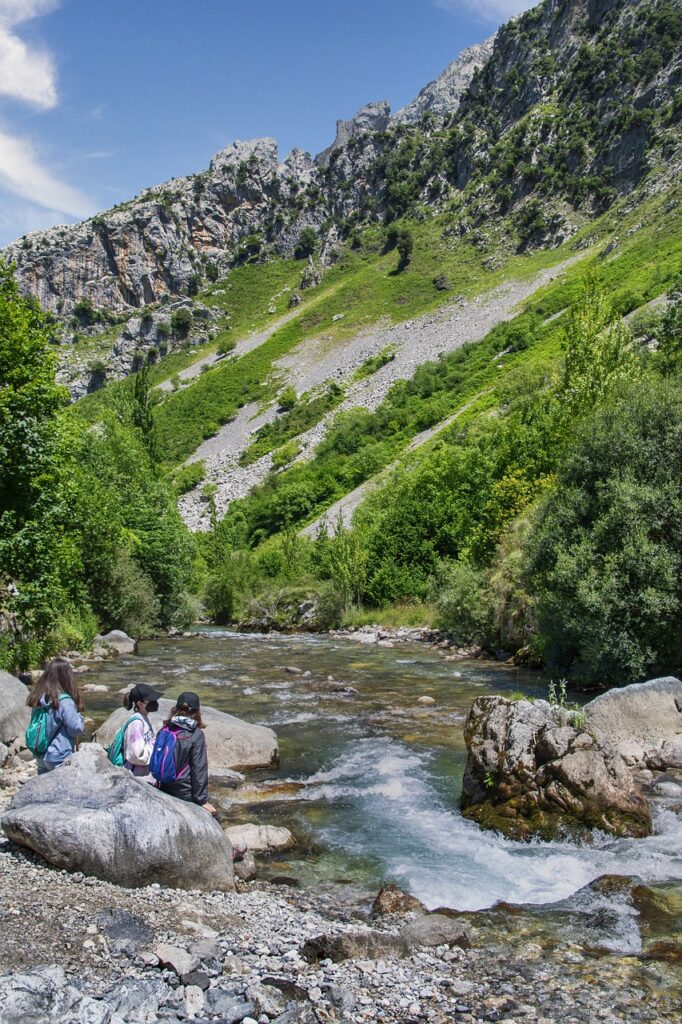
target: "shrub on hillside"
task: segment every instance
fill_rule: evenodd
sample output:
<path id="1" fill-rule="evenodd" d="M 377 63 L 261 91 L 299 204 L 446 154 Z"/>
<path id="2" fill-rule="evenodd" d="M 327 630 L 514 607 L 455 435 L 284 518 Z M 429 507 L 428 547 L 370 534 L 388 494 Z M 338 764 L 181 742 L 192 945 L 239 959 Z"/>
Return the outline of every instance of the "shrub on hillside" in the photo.
<path id="1" fill-rule="evenodd" d="M 434 595 L 437 611 L 437 624 L 451 635 L 457 643 L 463 645 L 483 643 L 490 635 L 492 630 L 491 602 L 487 589 L 487 582 L 485 573 L 468 563 L 461 561 L 444 564 L 441 566 L 434 585 Z"/>
<path id="2" fill-rule="evenodd" d="M 172 313 L 170 325 L 172 332 L 179 338 L 186 338 L 192 323 L 192 315 L 190 311 L 187 307 L 181 307 Z"/>
<path id="3" fill-rule="evenodd" d="M 643 387 L 632 387 L 614 404 L 603 407 L 584 427 L 558 473 L 556 488 L 540 509 L 529 537 L 526 570 L 529 589 L 535 594 L 538 625 L 548 642 L 548 655 L 557 665 L 589 683 L 612 685 L 680 669 L 679 623 L 682 611 L 682 390 L 679 383 L 668 385 L 651 380 Z"/>

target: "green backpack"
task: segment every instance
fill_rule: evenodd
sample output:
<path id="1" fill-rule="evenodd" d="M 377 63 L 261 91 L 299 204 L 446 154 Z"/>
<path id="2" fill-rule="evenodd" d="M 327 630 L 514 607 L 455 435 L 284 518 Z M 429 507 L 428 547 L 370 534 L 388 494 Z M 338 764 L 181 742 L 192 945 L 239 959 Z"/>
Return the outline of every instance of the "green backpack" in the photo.
<path id="1" fill-rule="evenodd" d="M 49 724 L 49 712 L 52 708 L 51 703 L 45 707 L 41 705 L 32 709 L 31 718 L 25 733 L 25 742 L 28 749 L 37 757 L 43 757 L 59 731 L 60 726 L 50 737 L 48 732 Z M 71 699 L 67 693 L 59 694 L 59 701 Z"/>
<path id="2" fill-rule="evenodd" d="M 139 716 L 135 714 L 120 728 L 107 748 L 107 753 L 109 761 L 116 766 L 123 767 L 125 762 L 124 753 L 124 741 L 125 733 L 129 725 Z"/>

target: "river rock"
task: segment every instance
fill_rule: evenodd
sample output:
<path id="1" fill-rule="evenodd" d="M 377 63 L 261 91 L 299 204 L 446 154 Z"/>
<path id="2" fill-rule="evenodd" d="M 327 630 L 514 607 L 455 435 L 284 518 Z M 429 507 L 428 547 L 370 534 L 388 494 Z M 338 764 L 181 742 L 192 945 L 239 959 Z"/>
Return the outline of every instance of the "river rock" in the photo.
<path id="1" fill-rule="evenodd" d="M 682 763 L 682 681 L 674 677 L 663 677 L 646 682 L 613 689 L 591 701 L 584 709 L 589 730 L 597 733 L 615 747 L 627 762 L 634 765 L 645 764 L 662 771 L 667 767 L 679 767 Z"/>
<path id="2" fill-rule="evenodd" d="M 247 882 L 256 877 L 257 873 L 257 866 L 255 858 L 248 849 L 241 858 L 234 863 L 234 871 L 236 876 L 242 881 Z"/>
<path id="3" fill-rule="evenodd" d="M 15 740 L 20 740 L 20 747 L 24 746 L 23 737 L 30 718 L 30 710 L 26 704 L 28 689 L 19 679 L 7 672 L 0 670 L 0 742 L 9 745 Z"/>
<path id="4" fill-rule="evenodd" d="M 386 932 L 368 929 L 363 931 L 349 931 L 336 934 L 321 934 L 310 938 L 303 946 L 301 950 L 302 957 L 311 964 L 327 959 L 337 962 L 348 959 L 377 959 L 389 956 L 404 957 L 409 950 L 403 937 Z"/>
<path id="5" fill-rule="evenodd" d="M 194 971 L 199 967 L 200 959 L 198 955 L 189 952 L 184 948 L 168 943 L 159 943 L 153 949 L 153 953 L 159 959 L 160 964 L 176 973 L 178 976 L 187 975 Z"/>
<path id="6" fill-rule="evenodd" d="M 270 767 L 278 762 L 278 747 L 276 733 L 267 727 L 252 724 L 208 706 L 202 706 L 201 713 L 206 726 L 205 732 L 208 751 L 209 771 L 214 773 L 218 769 L 232 769 Z M 123 708 L 119 708 L 111 714 L 95 733 L 95 739 L 105 747 L 109 745 L 117 732 L 129 717 L 130 712 Z M 161 728 L 164 720 L 168 718 L 175 702 L 162 697 L 159 701 L 159 710 L 149 716 L 156 730 Z"/>
<path id="7" fill-rule="evenodd" d="M 289 849 L 296 845 L 293 835 L 287 828 L 265 825 L 259 825 L 255 823 L 248 823 L 239 825 L 230 826 L 224 831 L 234 846 L 244 845 L 252 853 L 271 853 Z"/>
<path id="8" fill-rule="evenodd" d="M 53 865 L 126 886 L 142 886 L 156 882 L 178 888 L 233 891 L 234 885 L 231 844 L 217 823 L 201 808 L 163 793 L 124 770 L 113 766 L 99 744 L 86 744 L 55 771 L 31 778 L 15 796 L 0 823 L 11 840 L 34 851 Z"/>
<path id="9" fill-rule="evenodd" d="M 80 1000 L 80 991 L 68 983 L 63 969 L 55 966 L 42 966 L 24 972 L 0 976 L 0 1024 L 43 1024 L 47 1021 L 60 1021 L 69 1018 L 70 1013 Z"/>
<path id="10" fill-rule="evenodd" d="M 434 913 L 419 915 L 402 927 L 401 935 L 409 948 L 420 947 L 433 947 L 442 945 L 455 946 L 466 949 L 471 947 L 471 943 L 463 925 L 457 919 L 443 914 Z"/>
<path id="11" fill-rule="evenodd" d="M 503 697 L 487 696 L 475 700 L 465 725 L 465 739 L 469 753 L 462 788 L 462 809 L 465 816 L 514 838 L 528 839 L 534 834 L 549 838 L 582 833 L 587 829 L 598 828 L 614 835 L 645 836 L 651 833 L 651 820 L 647 803 L 618 751 L 602 740 L 595 741 L 578 720 L 572 725 L 571 714 L 546 702 L 511 701 Z"/>
<path id="12" fill-rule="evenodd" d="M 424 913 L 426 909 L 420 901 L 390 882 L 381 888 L 374 901 L 372 908 L 372 915 L 381 916 L 397 914 L 403 914 L 415 911 Z"/>
<path id="13" fill-rule="evenodd" d="M 135 653 L 136 641 L 123 631 L 119 630 L 112 630 L 104 635 L 98 634 L 94 639 L 94 643 L 103 646 L 120 655 L 126 655 Z"/>

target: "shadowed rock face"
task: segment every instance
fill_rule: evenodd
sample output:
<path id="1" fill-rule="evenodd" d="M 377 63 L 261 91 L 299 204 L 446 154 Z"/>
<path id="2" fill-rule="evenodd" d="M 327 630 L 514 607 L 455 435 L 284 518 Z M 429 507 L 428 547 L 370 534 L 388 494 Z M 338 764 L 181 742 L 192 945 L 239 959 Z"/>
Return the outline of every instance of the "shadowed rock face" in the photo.
<path id="1" fill-rule="evenodd" d="M 23 737 L 30 718 L 30 709 L 25 705 L 28 694 L 27 688 L 19 679 L 7 672 L 0 670 L 0 743 L 9 744 L 14 740 L 20 739 L 23 747 Z"/>
<path id="2" fill-rule="evenodd" d="M 231 891 L 234 887 L 231 845 L 218 824 L 202 808 L 166 795 L 128 772 L 110 764 L 103 749 L 98 744 L 87 744 L 61 767 L 25 783 L 2 818 L 2 826 L 11 840 L 38 853 L 51 864 L 125 886 L 144 886 L 154 882 L 177 888 Z"/>
<path id="3" fill-rule="evenodd" d="M 202 717 L 206 725 L 205 733 L 208 752 L 209 770 L 269 767 L 278 761 L 278 745 L 276 735 L 272 729 L 249 723 L 208 706 L 202 706 Z M 130 716 L 130 712 L 121 707 L 113 712 L 99 728 L 95 735 L 97 742 L 107 747 Z M 174 701 L 163 698 L 159 702 L 159 711 L 149 716 L 154 727 L 158 732 L 174 706 Z"/>
<path id="4" fill-rule="evenodd" d="M 582 721 L 571 722 L 571 714 L 541 701 L 533 703 L 493 696 L 477 698 L 465 724 L 468 759 L 463 781 L 462 800 L 463 813 L 483 826 L 496 829 L 514 838 L 530 838 L 534 833 L 551 839 L 597 827 L 614 835 L 645 836 L 651 833 L 650 809 L 620 754 L 601 739 L 585 731 Z"/>

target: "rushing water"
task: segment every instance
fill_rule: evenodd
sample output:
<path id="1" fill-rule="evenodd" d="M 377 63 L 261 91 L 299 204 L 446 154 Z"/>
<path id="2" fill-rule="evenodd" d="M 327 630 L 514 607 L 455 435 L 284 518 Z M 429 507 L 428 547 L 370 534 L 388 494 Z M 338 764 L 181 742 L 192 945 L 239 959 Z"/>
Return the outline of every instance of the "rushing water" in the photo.
<path id="1" fill-rule="evenodd" d="M 544 696 L 545 686 L 535 675 L 488 664 L 449 661 L 437 652 L 418 646 L 377 647 L 338 637 L 237 635 L 215 631 L 209 637 L 141 642 L 138 655 L 99 665 L 83 681 L 108 684 L 109 694 L 89 694 L 88 709 L 97 722 L 119 702 L 118 690 L 136 680 L 154 683 L 171 698 L 184 689 L 195 689 L 206 703 L 250 721 L 271 726 L 279 735 L 281 762 L 279 769 L 254 773 L 240 791 L 223 791 L 218 800 L 228 818 L 288 825 L 300 841 L 297 851 L 269 864 L 270 873 L 294 875 L 303 882 L 348 880 L 376 885 L 390 878 L 431 907 L 450 906 L 464 911 L 487 907 L 498 901 L 538 904 L 561 900 L 602 874 L 637 875 L 646 881 L 682 880 L 681 828 L 679 818 L 669 812 L 659 813 L 654 836 L 641 840 L 614 840 L 599 836 L 591 846 L 538 842 L 526 844 L 505 840 L 463 819 L 458 808 L 466 752 L 462 735 L 463 722 L 474 698 L 483 694 L 517 691 Z M 419 705 L 418 697 L 433 696 L 435 705 Z M 305 676 L 284 671 L 288 665 L 311 673 Z"/>

